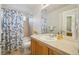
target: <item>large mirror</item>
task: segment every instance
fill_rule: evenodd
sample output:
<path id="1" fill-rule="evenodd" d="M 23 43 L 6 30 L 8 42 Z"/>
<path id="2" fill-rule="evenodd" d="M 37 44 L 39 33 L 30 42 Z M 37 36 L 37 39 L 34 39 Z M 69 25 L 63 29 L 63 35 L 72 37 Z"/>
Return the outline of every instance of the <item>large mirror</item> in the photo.
<path id="1" fill-rule="evenodd" d="M 46 17 L 46 21 L 47 25 L 46 24 L 48 34 L 49 33 L 56 34 L 60 33 L 61 35 L 63 33 L 64 36 L 73 37 L 74 40 L 77 35 L 77 28 L 76 30 L 77 25 L 76 24 L 78 23 L 76 23 L 78 19 L 77 17 L 78 15 L 77 16 L 78 10 L 78 8 L 77 7 L 73 7 L 73 5 L 71 5 L 72 7 L 71 9 L 70 5 L 64 6 L 61 8 L 56 7 L 59 9 L 55 10 L 51 7 L 53 6 L 52 5 L 48 6 L 52 8 L 50 9 L 51 8 L 44 9 L 45 11 L 46 12 L 42 15 Z M 52 31 L 53 32 L 50 31 L 51 29 Z"/>

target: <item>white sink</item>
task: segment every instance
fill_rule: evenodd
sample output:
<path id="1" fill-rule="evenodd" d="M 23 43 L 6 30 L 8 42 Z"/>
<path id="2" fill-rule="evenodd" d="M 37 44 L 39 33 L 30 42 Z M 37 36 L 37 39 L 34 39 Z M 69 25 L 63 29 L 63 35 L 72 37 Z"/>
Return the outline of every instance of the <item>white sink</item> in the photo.
<path id="1" fill-rule="evenodd" d="M 54 37 L 49 36 L 51 35 L 40 35 L 40 38 L 47 41 L 55 41 L 58 40 Z"/>

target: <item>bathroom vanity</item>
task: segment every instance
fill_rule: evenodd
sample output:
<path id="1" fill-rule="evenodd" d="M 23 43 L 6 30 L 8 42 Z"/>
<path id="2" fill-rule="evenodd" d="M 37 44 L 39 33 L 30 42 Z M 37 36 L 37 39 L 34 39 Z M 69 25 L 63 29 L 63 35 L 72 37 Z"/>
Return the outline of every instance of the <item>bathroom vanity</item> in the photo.
<path id="1" fill-rule="evenodd" d="M 32 35 L 31 38 L 31 54 L 34 55 L 78 55 L 78 47 L 77 43 L 72 41 L 68 41 L 68 39 L 71 39 L 69 38 L 64 37 L 66 38 L 62 40 L 54 40 L 54 37 L 53 39 L 49 39 L 51 38 L 46 35 L 45 36 L 41 34 L 42 35 Z M 67 40 L 66 41 L 66 39 L 67 39 Z"/>

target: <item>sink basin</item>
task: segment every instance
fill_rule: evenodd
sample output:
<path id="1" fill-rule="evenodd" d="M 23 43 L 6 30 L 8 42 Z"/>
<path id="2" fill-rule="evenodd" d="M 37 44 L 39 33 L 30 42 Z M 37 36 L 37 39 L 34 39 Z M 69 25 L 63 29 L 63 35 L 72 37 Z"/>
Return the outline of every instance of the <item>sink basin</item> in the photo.
<path id="1" fill-rule="evenodd" d="M 41 35 L 40 38 L 47 41 L 55 41 L 58 40 L 54 37 L 48 36 L 50 35 Z"/>

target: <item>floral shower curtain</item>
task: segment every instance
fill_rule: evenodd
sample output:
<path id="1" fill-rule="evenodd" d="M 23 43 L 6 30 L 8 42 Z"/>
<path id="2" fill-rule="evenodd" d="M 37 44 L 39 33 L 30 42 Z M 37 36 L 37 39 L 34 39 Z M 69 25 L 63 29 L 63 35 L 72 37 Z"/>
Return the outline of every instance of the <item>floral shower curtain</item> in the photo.
<path id="1" fill-rule="evenodd" d="M 2 37 L 2 54 L 7 54 L 5 53 L 12 51 L 10 50 L 16 49 L 21 46 L 22 43 L 22 39 L 24 35 L 23 32 L 23 17 L 21 13 L 15 10 L 9 9 L 3 9 L 3 14 L 2 19 L 3 17 L 2 22 L 2 32 L 3 30 Z"/>

